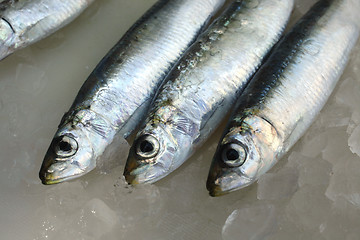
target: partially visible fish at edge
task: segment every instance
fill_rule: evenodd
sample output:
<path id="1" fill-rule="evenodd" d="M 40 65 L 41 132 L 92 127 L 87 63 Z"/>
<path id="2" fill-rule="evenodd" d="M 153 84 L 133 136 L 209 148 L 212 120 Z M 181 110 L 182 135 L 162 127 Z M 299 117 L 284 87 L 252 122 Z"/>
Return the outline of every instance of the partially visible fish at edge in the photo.
<path id="1" fill-rule="evenodd" d="M 84 11 L 94 0 L 33 0 L 29 1 L 21 0 L 6 0 L 0 3 L 0 61 L 15 51 L 21 49 L 38 41 L 48 36 L 69 23 Z"/>
<path id="2" fill-rule="evenodd" d="M 214 13 L 224 4 L 224 0 L 160 0 L 139 20 L 133 26 L 99 63 L 81 88 L 71 108 L 64 116 L 44 159 L 39 175 L 43 184 L 53 184 L 79 177 L 87 173 L 95 168 L 106 148 L 113 142 L 115 135 L 126 137 L 132 132 L 141 120 L 158 88 L 170 70 L 206 25 Z"/>
<path id="3" fill-rule="evenodd" d="M 127 181 L 132 184 L 145 183 L 152 183 L 166 176 L 183 164 L 210 135 L 217 127 L 230 109 L 236 98 L 242 91 L 247 82 L 257 69 L 267 54 L 280 37 L 289 18 L 293 5 L 293 0 L 244 0 L 242 1 L 234 1 L 218 20 L 205 31 L 196 43 L 191 47 L 173 72 L 169 75 L 169 79 L 159 92 L 144 126 L 140 130 L 132 147 L 125 168 L 124 174 Z"/>
<path id="4" fill-rule="evenodd" d="M 358 0 L 320 0 L 299 20 L 291 31 L 287 33 L 275 48 L 272 54 L 251 81 L 240 98 L 217 149 L 208 175 L 207 186 L 211 196 L 219 196 L 246 187 L 253 183 L 273 166 L 299 139 L 305 132 L 314 120 L 330 96 L 348 61 L 349 55 L 359 36 L 359 20 L 358 13 L 360 9 Z"/>

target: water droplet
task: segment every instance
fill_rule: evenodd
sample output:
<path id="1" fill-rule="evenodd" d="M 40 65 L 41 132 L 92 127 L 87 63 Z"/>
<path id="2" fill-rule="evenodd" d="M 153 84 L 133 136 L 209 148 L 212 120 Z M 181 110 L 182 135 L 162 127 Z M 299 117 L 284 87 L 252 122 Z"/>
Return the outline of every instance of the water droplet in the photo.
<path id="1" fill-rule="evenodd" d="M 320 49 L 318 45 L 315 41 L 311 40 L 307 40 L 304 44 L 304 51 L 308 54 L 312 55 L 313 56 L 317 55 L 320 51 Z"/>

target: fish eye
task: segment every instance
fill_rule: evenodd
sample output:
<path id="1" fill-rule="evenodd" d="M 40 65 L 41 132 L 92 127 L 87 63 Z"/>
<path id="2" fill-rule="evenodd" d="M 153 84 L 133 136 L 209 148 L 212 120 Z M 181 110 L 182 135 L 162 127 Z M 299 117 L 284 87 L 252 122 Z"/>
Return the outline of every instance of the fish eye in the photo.
<path id="1" fill-rule="evenodd" d="M 242 144 L 233 143 L 229 143 L 231 144 L 228 144 L 223 147 L 222 154 L 221 156 L 224 163 L 230 167 L 238 167 L 242 166 L 245 162 L 247 157 L 247 152 L 245 148 Z"/>
<path id="2" fill-rule="evenodd" d="M 158 140 L 154 137 L 150 135 L 147 134 L 142 136 L 136 141 L 136 154 L 141 158 L 146 159 L 154 157 L 158 154 L 159 148 L 160 147 L 159 144 Z"/>
<path id="3" fill-rule="evenodd" d="M 78 145 L 75 139 L 72 138 L 68 136 L 62 136 L 57 139 L 56 138 L 54 150 L 57 156 L 60 158 L 68 157 L 72 156 L 76 153 L 78 149 Z"/>

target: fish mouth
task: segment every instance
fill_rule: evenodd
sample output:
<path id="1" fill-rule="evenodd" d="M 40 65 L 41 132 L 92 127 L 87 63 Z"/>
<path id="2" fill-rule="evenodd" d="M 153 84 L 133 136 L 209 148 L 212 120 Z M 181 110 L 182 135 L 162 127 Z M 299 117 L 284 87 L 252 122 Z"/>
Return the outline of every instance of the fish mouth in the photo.
<path id="1" fill-rule="evenodd" d="M 224 195 L 228 193 L 228 191 L 224 191 L 224 190 L 220 184 L 217 184 L 217 177 L 209 174 L 206 184 L 206 187 L 209 192 L 209 195 L 212 197 L 216 197 Z"/>
<path id="2" fill-rule="evenodd" d="M 148 160 L 140 160 L 130 155 L 128 160 L 127 160 L 123 175 L 124 175 L 125 179 L 128 183 L 132 185 L 143 184 L 148 184 L 153 183 L 163 178 L 169 174 L 168 170 L 161 162 Z"/>
<path id="3" fill-rule="evenodd" d="M 144 164 L 138 164 L 137 167 L 132 168 L 126 167 L 125 166 L 124 174 L 125 178 L 128 183 L 132 185 L 143 184 L 148 184 L 153 183 L 159 180 L 164 177 L 166 177 L 161 173 L 165 172 L 163 167 L 160 164 L 156 163 L 146 163 Z"/>
<path id="4" fill-rule="evenodd" d="M 53 185 L 61 183 L 65 181 L 74 180 L 72 179 L 78 178 L 81 174 L 66 177 L 58 178 L 54 177 L 51 173 L 49 173 L 46 171 L 41 170 L 39 173 L 39 177 L 43 185 Z"/>
<path id="5" fill-rule="evenodd" d="M 136 180 L 136 176 L 129 174 L 124 173 L 123 175 L 124 175 L 126 182 L 130 185 L 136 185 L 140 183 Z"/>
<path id="6" fill-rule="evenodd" d="M 49 160 L 45 160 L 43 163 L 39 172 L 39 177 L 43 185 L 51 185 L 74 179 L 79 177 L 83 175 L 88 172 L 81 169 L 76 164 L 72 164 L 72 161 L 68 160 L 64 161 Z"/>
<path id="7" fill-rule="evenodd" d="M 253 182 L 249 179 L 242 176 L 233 177 L 233 175 L 231 176 L 223 176 L 219 178 L 215 179 L 208 178 L 206 186 L 210 196 L 215 197 L 222 196 L 234 191 L 244 188 L 248 186 Z"/>
<path id="8" fill-rule="evenodd" d="M 42 184 L 47 185 L 52 185 L 60 183 L 77 178 L 83 174 L 76 174 L 76 175 L 60 177 L 56 176 L 58 174 L 50 173 L 48 170 L 48 168 L 43 168 L 43 166 L 40 170 L 39 175 L 40 181 L 41 179 Z"/>
<path id="9" fill-rule="evenodd" d="M 60 183 L 64 181 L 63 179 L 53 179 L 45 177 L 42 177 L 42 175 L 39 175 L 41 181 L 43 185 L 52 185 Z"/>
<path id="10" fill-rule="evenodd" d="M 138 162 L 130 156 L 126 163 L 123 175 L 124 176 L 127 183 L 131 185 L 135 185 L 140 183 L 136 180 L 136 175 L 132 172 L 135 171 L 139 166 Z"/>
<path id="11" fill-rule="evenodd" d="M 212 197 L 217 197 L 225 195 L 229 193 L 228 191 L 223 191 L 221 187 L 221 186 L 215 184 L 215 183 L 207 181 L 207 182 L 206 186 L 208 191 L 209 191 L 209 195 Z"/>
<path id="12" fill-rule="evenodd" d="M 209 196 L 215 197 L 222 196 L 231 192 L 244 188 L 248 186 L 254 182 L 253 180 L 243 175 L 241 172 L 224 167 L 222 163 L 213 162 L 212 166 L 211 166 L 206 184 L 206 187 L 209 192 Z"/>

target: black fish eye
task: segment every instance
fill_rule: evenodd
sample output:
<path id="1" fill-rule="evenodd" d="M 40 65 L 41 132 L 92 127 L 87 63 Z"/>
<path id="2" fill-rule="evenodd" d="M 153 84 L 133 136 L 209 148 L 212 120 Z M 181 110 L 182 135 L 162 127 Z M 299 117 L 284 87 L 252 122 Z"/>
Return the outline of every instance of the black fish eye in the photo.
<path id="1" fill-rule="evenodd" d="M 222 160 L 227 166 L 232 167 L 238 167 L 242 166 L 245 162 L 247 157 L 247 151 L 245 147 L 241 144 L 235 143 L 229 143 L 231 144 L 226 144 L 223 148 L 221 154 Z"/>
<path id="2" fill-rule="evenodd" d="M 76 153 L 78 149 L 78 145 L 76 141 L 76 140 L 69 136 L 64 135 L 54 140 L 55 143 L 54 150 L 58 158 L 64 158 L 72 156 Z"/>
<path id="3" fill-rule="evenodd" d="M 154 157 L 158 154 L 159 148 L 159 143 L 157 139 L 154 136 L 147 134 L 140 137 L 136 140 L 136 147 L 135 149 L 137 156 L 143 159 L 146 159 Z"/>
<path id="4" fill-rule="evenodd" d="M 226 151 L 226 155 L 227 159 L 233 161 L 239 158 L 239 152 L 234 149 L 229 149 Z"/>
<path id="5" fill-rule="evenodd" d="M 66 141 L 61 140 L 58 145 L 60 150 L 63 151 L 68 152 L 72 150 L 71 144 L 68 142 L 64 142 Z"/>
<path id="6" fill-rule="evenodd" d="M 142 141 L 140 144 L 140 148 L 141 152 L 148 153 L 153 151 L 154 149 L 154 147 L 152 143 L 146 140 Z"/>

